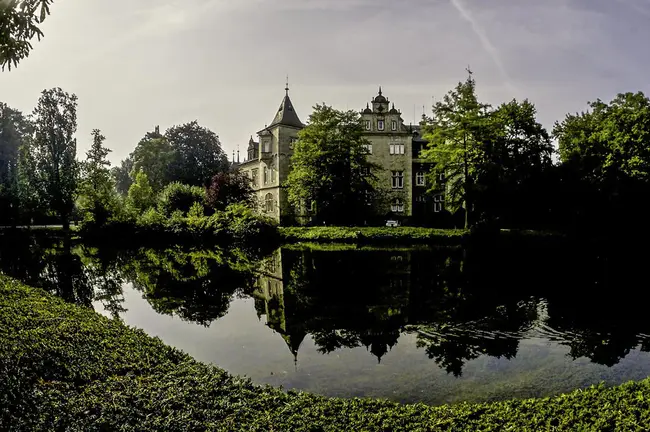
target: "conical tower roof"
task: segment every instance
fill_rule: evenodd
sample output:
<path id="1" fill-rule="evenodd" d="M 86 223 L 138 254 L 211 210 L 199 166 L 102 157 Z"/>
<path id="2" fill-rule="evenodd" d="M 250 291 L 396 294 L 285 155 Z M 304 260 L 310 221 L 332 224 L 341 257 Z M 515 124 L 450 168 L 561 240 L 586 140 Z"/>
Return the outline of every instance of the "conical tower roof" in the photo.
<path id="1" fill-rule="evenodd" d="M 269 127 L 276 125 L 281 125 L 294 127 L 303 129 L 304 125 L 299 119 L 291 101 L 288 94 L 289 89 L 287 83 L 287 87 L 285 89 L 286 94 L 274 118 Z"/>

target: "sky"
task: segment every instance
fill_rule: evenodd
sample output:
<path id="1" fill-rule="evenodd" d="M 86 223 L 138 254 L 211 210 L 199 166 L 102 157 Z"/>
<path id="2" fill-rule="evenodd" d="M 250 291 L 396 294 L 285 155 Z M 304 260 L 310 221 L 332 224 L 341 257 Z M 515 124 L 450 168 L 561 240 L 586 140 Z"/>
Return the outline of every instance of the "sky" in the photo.
<path id="1" fill-rule="evenodd" d="M 128 156 L 142 136 L 159 124 L 162 130 L 194 120 L 218 134 L 229 157 L 238 147 L 244 156 L 249 137 L 270 123 L 284 95 L 285 79 L 289 76 L 290 96 L 301 121 L 306 122 L 314 105 L 323 102 L 336 108 L 361 110 L 382 85 L 383 94 L 399 108 L 406 123 L 419 121 L 424 109 L 429 115 L 432 103 L 465 78 L 468 65 L 473 71 L 480 100 L 495 105 L 514 99 L 528 99 L 538 107 L 538 120 L 549 130 L 567 114 L 587 109 L 587 101 L 612 99 L 617 93 L 643 91 L 650 96 L 650 0 L 174 0 L 56 0 L 42 28 L 46 38 L 34 44 L 34 51 L 13 70 L 0 72 L 0 100 L 26 113 L 31 112 L 44 88 L 60 87 L 78 96 L 78 156 L 83 159 L 95 128 L 102 130 L 114 164 Z"/>

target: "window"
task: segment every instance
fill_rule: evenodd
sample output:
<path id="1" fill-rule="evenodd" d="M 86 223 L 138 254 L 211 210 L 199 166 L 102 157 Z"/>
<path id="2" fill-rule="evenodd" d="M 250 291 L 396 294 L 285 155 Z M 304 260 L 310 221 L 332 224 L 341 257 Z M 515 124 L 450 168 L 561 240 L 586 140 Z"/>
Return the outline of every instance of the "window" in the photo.
<path id="1" fill-rule="evenodd" d="M 263 169 L 263 182 L 265 185 L 268 184 L 269 180 L 269 175 L 268 168 L 265 166 Z"/>
<path id="2" fill-rule="evenodd" d="M 424 195 L 419 195 L 416 197 L 416 201 L 419 202 L 426 202 L 426 196 Z"/>
<path id="3" fill-rule="evenodd" d="M 392 212 L 400 213 L 404 212 L 404 202 L 400 199 L 396 199 L 392 201 L 391 208 Z"/>
<path id="4" fill-rule="evenodd" d="M 271 193 L 267 193 L 265 197 L 265 212 L 270 213 L 274 212 L 274 201 L 273 196 Z"/>
<path id="5" fill-rule="evenodd" d="M 444 196 L 442 195 L 436 195 L 434 198 L 434 202 L 440 203 L 444 202 Z"/>
<path id="6" fill-rule="evenodd" d="M 392 131 L 396 131 L 397 129 L 397 121 L 393 120 L 391 124 L 391 129 Z"/>
<path id="7" fill-rule="evenodd" d="M 270 169 L 270 183 L 274 183 L 275 181 L 275 176 L 276 172 L 273 166 L 271 166 Z"/>
<path id="8" fill-rule="evenodd" d="M 440 182 L 444 182 L 445 181 L 445 177 L 444 173 L 439 174 L 439 178 L 438 176 Z"/>
<path id="9" fill-rule="evenodd" d="M 289 144 L 289 149 L 293 150 L 295 145 L 295 143 L 299 140 L 296 138 L 291 138 Z"/>
<path id="10" fill-rule="evenodd" d="M 263 143 L 263 149 L 262 151 L 266 153 L 270 153 L 271 151 L 271 141 L 269 140 L 264 140 Z"/>
<path id="11" fill-rule="evenodd" d="M 424 172 L 417 172 L 416 175 L 416 185 L 419 186 L 425 186 L 425 176 Z"/>
<path id="12" fill-rule="evenodd" d="M 252 175 L 251 182 L 253 187 L 255 187 L 259 186 L 258 184 L 259 178 L 258 180 L 259 169 L 254 169 L 251 171 Z"/>
<path id="13" fill-rule="evenodd" d="M 392 155 L 404 154 L 405 148 L 404 144 L 400 143 L 390 143 L 389 153 Z"/>
<path id="14" fill-rule="evenodd" d="M 370 120 L 366 120 L 365 125 L 366 130 L 371 130 L 371 122 Z"/>
<path id="15" fill-rule="evenodd" d="M 378 130 L 383 131 L 384 129 L 384 120 L 378 120 L 377 122 L 377 126 Z"/>
<path id="16" fill-rule="evenodd" d="M 372 144 L 364 144 L 363 146 L 367 152 L 368 154 L 372 154 Z"/>
<path id="17" fill-rule="evenodd" d="M 404 186 L 404 175 L 403 171 L 392 171 L 392 188 L 395 189 L 402 189 Z"/>
<path id="18" fill-rule="evenodd" d="M 361 174 L 364 176 L 370 176 L 371 172 L 371 168 L 369 167 L 362 167 L 361 170 Z"/>
<path id="19" fill-rule="evenodd" d="M 434 202 L 434 204 L 433 211 L 437 213 L 442 211 L 442 203 L 438 202 Z"/>

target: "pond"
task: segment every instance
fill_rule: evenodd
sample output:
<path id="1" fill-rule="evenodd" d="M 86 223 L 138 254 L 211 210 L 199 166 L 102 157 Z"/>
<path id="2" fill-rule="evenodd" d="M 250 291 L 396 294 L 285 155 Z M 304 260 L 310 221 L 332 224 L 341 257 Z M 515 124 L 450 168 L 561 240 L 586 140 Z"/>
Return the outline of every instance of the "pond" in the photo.
<path id="1" fill-rule="evenodd" d="M 2 238 L 0 271 L 141 329 L 205 362 L 210 362 L 234 374 L 248 376 L 256 383 L 304 390 L 330 396 L 374 396 L 398 401 L 437 404 L 464 401 L 485 401 L 551 395 L 602 382 L 611 385 L 650 376 L 650 327 L 639 281 L 643 279 L 645 257 L 620 251 L 604 253 L 595 248 L 563 244 L 509 245 L 489 244 L 441 248 L 329 246 L 286 246 L 264 257 L 235 249 L 198 250 L 179 245 L 160 249 L 132 249 L 74 244 L 64 247 L 56 240 L 34 238 L 11 241 Z"/>

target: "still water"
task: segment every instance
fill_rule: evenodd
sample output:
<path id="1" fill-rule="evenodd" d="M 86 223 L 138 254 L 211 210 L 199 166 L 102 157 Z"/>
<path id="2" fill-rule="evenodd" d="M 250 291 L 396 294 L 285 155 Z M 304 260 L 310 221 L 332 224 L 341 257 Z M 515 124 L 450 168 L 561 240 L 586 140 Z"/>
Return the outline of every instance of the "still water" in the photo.
<path id="1" fill-rule="evenodd" d="M 128 250 L 79 244 L 66 248 L 35 239 L 9 249 L 0 248 L 0 270 L 105 315 L 140 328 L 202 361 L 216 364 L 234 374 L 249 376 L 254 382 L 336 396 L 371 396 L 406 402 L 443 403 L 551 395 L 605 381 L 609 385 L 644 378 L 650 374 L 650 327 L 641 286 L 645 258 L 564 245 L 475 245 L 463 248 L 378 248 L 347 246 L 287 246 L 261 257 L 238 250 L 195 250 L 185 247 Z"/>

